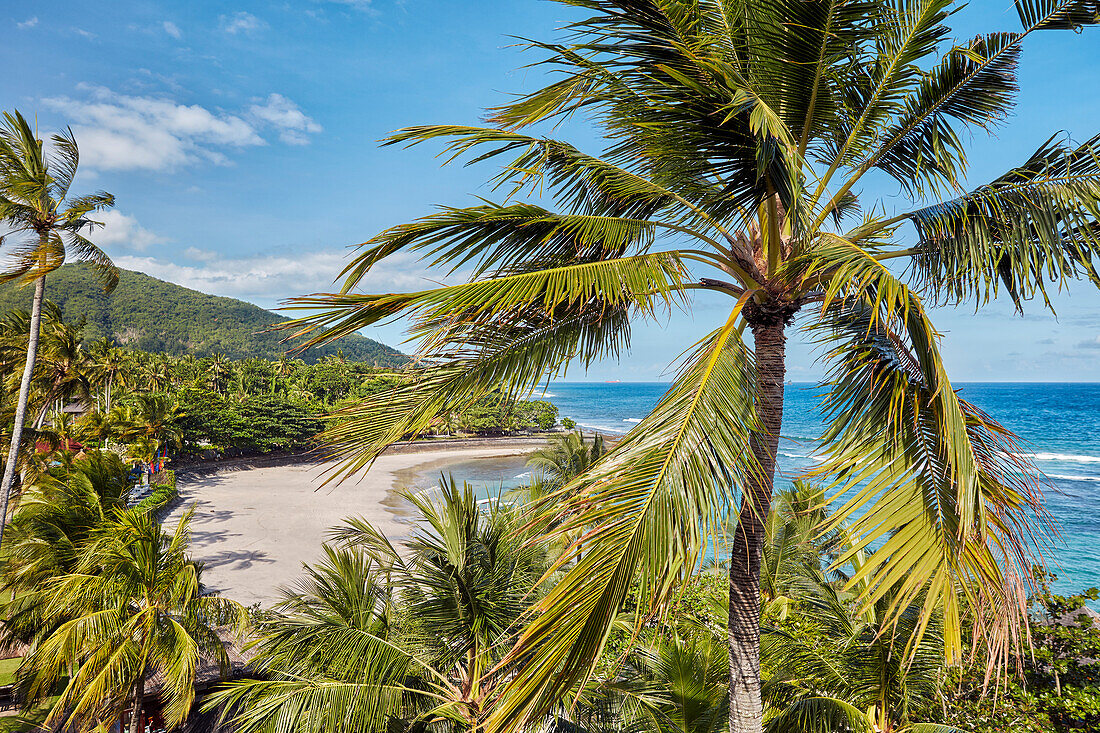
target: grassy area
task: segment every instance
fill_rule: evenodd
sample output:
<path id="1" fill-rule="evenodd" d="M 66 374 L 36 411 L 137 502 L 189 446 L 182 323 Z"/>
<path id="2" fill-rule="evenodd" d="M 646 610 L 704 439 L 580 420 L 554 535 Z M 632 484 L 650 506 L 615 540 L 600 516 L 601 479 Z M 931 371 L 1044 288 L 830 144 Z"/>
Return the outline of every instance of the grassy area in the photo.
<path id="1" fill-rule="evenodd" d="M 135 505 L 136 510 L 148 512 L 156 512 L 174 499 L 177 495 L 175 472 L 170 469 L 157 475 L 158 481 L 150 494 Z"/>
<path id="2" fill-rule="evenodd" d="M 22 657 L 0 660 L 0 686 L 11 684 L 15 681 L 15 673 L 22 661 Z"/>
<path id="3" fill-rule="evenodd" d="M 57 698 L 52 696 L 44 702 L 42 706 L 30 711 L 16 715 L 8 715 L 0 717 L 0 733 L 30 733 L 41 730 L 41 726 Z"/>

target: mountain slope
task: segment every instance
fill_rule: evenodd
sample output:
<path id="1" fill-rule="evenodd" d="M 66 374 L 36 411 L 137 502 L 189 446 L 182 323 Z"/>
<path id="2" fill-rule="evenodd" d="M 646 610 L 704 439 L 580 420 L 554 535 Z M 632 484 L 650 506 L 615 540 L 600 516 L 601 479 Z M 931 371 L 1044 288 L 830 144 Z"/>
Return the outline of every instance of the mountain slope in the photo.
<path id="1" fill-rule="evenodd" d="M 252 304 L 231 298 L 209 295 L 132 271 L 120 270 L 119 284 L 110 296 L 104 294 L 89 266 L 69 263 L 47 278 L 46 298 L 59 306 L 66 321 L 76 322 L 86 317 L 85 337 L 91 341 L 108 335 L 119 343 L 147 351 L 174 354 L 192 353 L 201 356 L 219 353 L 233 359 L 252 357 L 276 359 L 287 350 L 287 345 L 280 343 L 281 335 L 262 331 L 286 319 Z M 408 362 L 406 357 L 396 350 L 360 335 L 353 335 L 301 354 L 308 362 L 340 351 L 349 360 L 398 367 Z M 0 313 L 19 308 L 29 310 L 33 289 L 8 284 L 0 287 Z"/>

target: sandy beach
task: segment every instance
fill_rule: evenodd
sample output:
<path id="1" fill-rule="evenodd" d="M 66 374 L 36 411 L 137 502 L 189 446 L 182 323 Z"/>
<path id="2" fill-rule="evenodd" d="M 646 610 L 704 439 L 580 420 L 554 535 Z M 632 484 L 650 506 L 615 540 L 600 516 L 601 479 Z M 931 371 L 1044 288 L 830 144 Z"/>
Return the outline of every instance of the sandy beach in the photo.
<path id="1" fill-rule="evenodd" d="M 316 562 L 328 530 L 349 516 L 361 515 L 393 539 L 406 535 L 409 526 L 402 521 L 402 504 L 395 491 L 405 486 L 416 473 L 474 459 L 519 455 L 540 448 L 542 441 L 499 441 L 479 445 L 417 446 L 385 454 L 360 479 L 321 488 L 327 466 L 315 462 L 219 471 L 181 476 L 178 486 L 180 497 L 164 519 L 166 525 L 173 528 L 181 515 L 193 507 L 191 553 L 205 565 L 203 577 L 207 587 L 247 605 L 259 602 L 265 606 L 279 598 L 278 590 L 299 576 L 303 563 Z"/>

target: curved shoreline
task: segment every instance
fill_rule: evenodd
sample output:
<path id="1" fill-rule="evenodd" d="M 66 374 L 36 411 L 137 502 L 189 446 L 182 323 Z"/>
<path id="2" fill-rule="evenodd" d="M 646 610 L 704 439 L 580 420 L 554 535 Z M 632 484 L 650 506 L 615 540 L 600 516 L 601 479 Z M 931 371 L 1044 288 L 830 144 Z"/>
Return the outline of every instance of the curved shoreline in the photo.
<path id="1" fill-rule="evenodd" d="M 304 454 L 223 461 L 184 467 L 178 472 L 179 501 L 167 511 L 163 521 L 171 527 L 193 506 L 195 510 L 191 523 L 193 558 L 205 564 L 203 582 L 211 589 L 248 605 L 254 603 L 269 604 L 279 598 L 279 589 L 292 583 L 300 574 L 302 564 L 318 561 L 328 530 L 349 516 L 362 516 L 393 540 L 407 535 L 408 527 L 396 491 L 432 464 L 438 467 L 473 460 L 526 454 L 545 445 L 546 435 L 434 442 L 420 441 L 398 445 L 385 452 L 367 472 L 336 485 L 320 488 L 327 470 L 333 466 Z"/>

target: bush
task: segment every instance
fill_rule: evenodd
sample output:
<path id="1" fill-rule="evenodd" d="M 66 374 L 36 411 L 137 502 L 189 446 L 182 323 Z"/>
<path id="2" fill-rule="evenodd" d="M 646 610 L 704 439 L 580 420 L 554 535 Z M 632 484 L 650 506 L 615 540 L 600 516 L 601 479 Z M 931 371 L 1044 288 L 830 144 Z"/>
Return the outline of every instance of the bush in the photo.
<path id="1" fill-rule="evenodd" d="M 155 513 L 164 507 L 178 496 L 175 472 L 171 470 L 167 470 L 155 475 L 159 482 L 154 485 L 151 493 L 135 505 L 135 509 L 149 513 Z"/>
<path id="2" fill-rule="evenodd" d="M 222 448 L 234 448 L 242 451 L 265 453 L 277 450 L 291 450 L 309 446 L 313 438 L 323 427 L 318 414 L 309 408 L 278 395 L 269 395 L 250 397 L 241 401 L 232 400 L 207 390 L 190 389 L 181 394 L 180 404 L 184 414 L 179 423 L 188 446 L 195 448 L 204 441 Z"/>

